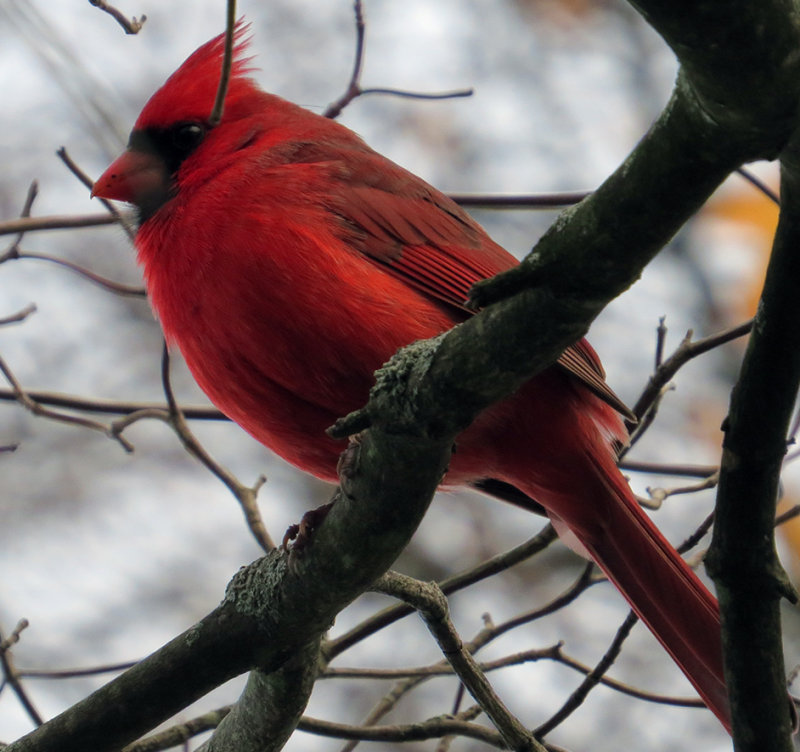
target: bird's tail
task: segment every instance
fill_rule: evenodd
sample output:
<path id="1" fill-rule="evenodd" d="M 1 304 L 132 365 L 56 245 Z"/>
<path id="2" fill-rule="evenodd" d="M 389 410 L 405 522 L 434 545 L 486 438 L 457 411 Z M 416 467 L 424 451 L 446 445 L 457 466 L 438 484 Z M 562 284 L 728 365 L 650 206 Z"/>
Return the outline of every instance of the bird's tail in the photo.
<path id="1" fill-rule="evenodd" d="M 707 705 L 730 733 L 730 711 L 723 669 L 719 608 L 715 599 L 638 504 L 626 481 L 614 464 L 610 455 L 599 459 L 587 450 L 588 467 L 584 465 L 586 472 L 576 474 L 574 486 L 581 486 L 581 493 L 548 498 L 534 489 L 521 489 L 543 503 L 560 534 L 579 551 L 589 555 L 621 592 L 634 610 L 679 666 Z"/>

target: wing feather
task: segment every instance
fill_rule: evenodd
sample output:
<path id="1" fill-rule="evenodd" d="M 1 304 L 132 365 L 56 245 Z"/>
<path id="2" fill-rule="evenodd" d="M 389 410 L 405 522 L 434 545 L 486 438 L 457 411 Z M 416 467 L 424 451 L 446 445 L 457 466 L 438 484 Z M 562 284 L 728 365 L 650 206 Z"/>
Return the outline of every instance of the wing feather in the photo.
<path id="1" fill-rule="evenodd" d="M 357 139 L 337 144 L 296 144 L 288 161 L 327 162 L 335 187 L 327 193 L 328 208 L 340 218 L 340 233 L 349 245 L 393 275 L 450 307 L 457 316 L 466 319 L 472 312 L 464 305 L 473 284 L 517 265 L 517 260 L 492 240 L 478 224 L 457 204 L 413 174 L 386 160 Z M 557 363 L 626 418 L 635 421 L 635 416 L 605 382 L 605 374 L 599 358 L 587 341 L 582 339 L 565 350 Z M 352 159 L 352 151 L 358 151 L 358 159 Z"/>

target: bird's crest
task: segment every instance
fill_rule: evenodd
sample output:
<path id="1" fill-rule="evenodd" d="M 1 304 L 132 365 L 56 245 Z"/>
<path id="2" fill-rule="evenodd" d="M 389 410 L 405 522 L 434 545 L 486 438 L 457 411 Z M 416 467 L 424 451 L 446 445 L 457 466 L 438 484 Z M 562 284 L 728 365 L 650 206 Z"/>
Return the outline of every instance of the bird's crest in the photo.
<path id="1" fill-rule="evenodd" d="M 219 84 L 224 54 L 225 38 L 224 32 L 204 44 L 192 53 L 145 105 L 136 122 L 135 128 L 142 129 L 187 120 L 206 121 L 211 113 Z M 247 76 L 253 69 L 249 65 L 251 58 L 242 56 L 250 42 L 249 33 L 250 25 L 241 19 L 236 24 L 234 34 L 234 57 L 229 86 L 225 102 L 225 111 L 234 110 L 239 99 L 253 90 L 254 84 Z"/>

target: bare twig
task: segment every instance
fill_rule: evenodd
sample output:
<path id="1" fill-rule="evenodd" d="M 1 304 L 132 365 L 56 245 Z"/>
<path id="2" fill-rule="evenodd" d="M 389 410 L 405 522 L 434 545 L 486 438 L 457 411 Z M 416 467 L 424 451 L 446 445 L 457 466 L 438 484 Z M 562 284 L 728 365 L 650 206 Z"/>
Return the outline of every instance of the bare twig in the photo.
<path id="1" fill-rule="evenodd" d="M 304 715 L 296 727 L 303 731 L 329 737 L 381 742 L 401 742 L 437 739 L 446 735 L 456 735 L 481 741 L 489 745 L 502 749 L 507 748 L 502 736 L 489 728 L 448 716 L 441 716 L 410 725 L 398 725 L 363 727 L 322 721 Z"/>
<path id="2" fill-rule="evenodd" d="M 598 679 L 601 684 L 615 691 L 647 702 L 680 707 L 687 707 L 703 709 L 707 706 L 698 698 L 686 698 L 663 695 L 642 690 L 606 676 L 600 676 Z M 552 659 L 587 676 L 592 674 L 596 670 L 563 653 L 559 644 L 555 655 Z"/>
<path id="3" fill-rule="evenodd" d="M 197 717 L 144 738 L 125 747 L 121 752 L 156 752 L 169 749 L 183 745 L 191 738 L 203 732 L 215 729 L 230 712 L 233 707 L 229 705 L 216 709 Z"/>
<path id="4" fill-rule="evenodd" d="M 324 112 L 324 116 L 332 119 L 336 118 L 347 105 L 360 94 L 360 78 L 363 66 L 365 37 L 365 25 L 361 0 L 354 0 L 354 11 L 356 34 L 355 52 L 352 72 L 345 92 L 335 101 L 328 106 Z"/>
<path id="5" fill-rule="evenodd" d="M 694 493 L 699 491 L 717 487 L 719 479 L 719 472 L 717 470 L 703 480 L 698 483 L 686 486 L 675 487 L 667 489 L 658 487 L 649 487 L 646 489 L 651 499 L 659 506 L 669 497 L 674 495 Z"/>
<path id="6" fill-rule="evenodd" d="M 30 412 L 34 415 L 55 421 L 87 428 L 98 431 L 115 440 L 128 452 L 133 452 L 133 445 L 126 439 L 116 433 L 111 427 L 99 422 L 78 416 L 49 409 L 40 404 L 25 391 L 3 358 L 0 356 L 0 370 L 11 386 L 17 401 Z"/>
<path id="7" fill-rule="evenodd" d="M 359 90 L 359 96 L 364 96 L 374 94 L 379 94 L 407 98 L 427 100 L 439 100 L 471 97 L 474 93 L 473 88 L 467 88 L 448 91 L 427 93 L 423 92 L 415 92 L 407 90 L 392 88 L 371 87 Z"/>
<path id="8" fill-rule="evenodd" d="M 452 667 L 444 661 L 432 665 L 394 669 L 341 668 L 328 668 L 319 678 L 324 679 L 362 679 L 391 680 L 419 678 L 423 679 L 454 674 Z M 493 660 L 480 662 L 479 666 L 483 672 L 490 672 L 527 663 L 549 660 L 562 664 L 584 675 L 590 674 L 594 669 L 563 652 L 563 643 L 559 643 L 546 648 L 526 650 Z M 650 702 L 686 707 L 706 707 L 699 698 L 682 698 L 648 692 L 603 675 L 599 682 L 617 692 Z"/>
<path id="9" fill-rule="evenodd" d="M 260 514 L 257 503 L 257 496 L 260 489 L 266 481 L 266 476 L 260 476 L 252 487 L 245 486 L 229 471 L 213 459 L 192 433 L 174 396 L 169 377 L 169 352 L 165 341 L 163 348 L 162 361 L 162 384 L 169 408 L 168 421 L 173 428 L 187 451 L 197 459 L 225 484 L 237 500 L 243 510 L 248 527 L 255 538 L 265 551 L 274 549 L 275 545 L 267 531 Z M 162 417 L 157 415 L 147 417 Z"/>
<path id="10" fill-rule="evenodd" d="M 18 642 L 22 631 L 29 626 L 27 619 L 21 619 L 14 630 L 6 639 L 0 631 L 0 669 L 6 682 L 13 690 L 21 704 L 32 721 L 36 726 L 40 726 L 44 721 L 25 691 L 13 662 L 11 654 L 11 647 Z"/>
<path id="11" fill-rule="evenodd" d="M 38 217 L 19 218 L 0 222 L 0 235 L 12 234 L 46 230 L 73 229 L 87 227 L 104 226 L 119 223 L 120 220 L 116 217 L 105 214 L 75 215 L 57 215 Z"/>
<path id="12" fill-rule="evenodd" d="M 662 364 L 667 331 L 667 327 L 665 325 L 665 316 L 659 317 L 659 323 L 657 329 L 657 335 L 655 353 L 655 360 L 654 369 L 656 372 Z"/>
<path id="13" fill-rule="evenodd" d="M 2 326 L 21 322 L 25 320 L 37 310 L 35 304 L 31 303 L 15 313 L 4 317 L 0 317 L 0 326 Z"/>
<path id="14" fill-rule="evenodd" d="M 673 384 L 667 383 L 652 397 L 643 416 L 638 419 L 638 422 L 632 425 L 629 421 L 625 421 L 629 431 L 629 440 L 627 445 L 622 448 L 619 454 L 619 461 L 623 460 L 631 450 L 645 434 L 653 424 L 658 414 L 662 401 L 667 394 L 675 389 Z"/>
<path id="15" fill-rule="evenodd" d="M 741 324 L 693 342 L 691 329 L 670 357 L 660 365 L 652 376 L 633 409 L 634 413 L 641 419 L 666 385 L 683 365 L 692 359 L 721 345 L 748 334 L 752 330 L 753 321 L 752 319 Z"/>
<path id="16" fill-rule="evenodd" d="M 409 676 L 399 681 L 384 695 L 378 701 L 359 725 L 363 727 L 373 727 L 396 707 L 400 700 L 425 681 L 431 676 Z M 340 752 L 352 752 L 362 739 L 352 738 L 340 748 Z M 443 660 L 438 666 L 449 673 L 454 673 L 451 666 Z"/>
<path id="17" fill-rule="evenodd" d="M 492 627 L 491 630 L 483 630 L 486 634 L 484 638 L 487 641 L 507 632 L 521 625 L 535 621 L 559 610 L 573 601 L 587 589 L 603 579 L 596 579 L 592 576 L 595 569 L 593 562 L 587 562 L 583 570 L 573 583 L 558 596 L 543 606 L 531 610 Z"/>
<path id="18" fill-rule="evenodd" d="M 450 198 L 461 206 L 480 209 L 556 209 L 574 205 L 586 198 L 592 192 L 586 191 L 570 192 L 546 194 L 511 195 L 459 194 L 449 194 Z"/>
<path id="19" fill-rule="evenodd" d="M 736 170 L 737 173 L 754 186 L 764 195 L 777 205 L 780 206 L 780 198 L 777 193 L 770 188 L 761 180 L 748 170 L 741 167 Z"/>
<path id="20" fill-rule="evenodd" d="M 354 0 L 354 12 L 356 33 L 355 50 L 353 67 L 348 84 L 343 94 L 328 106 L 324 112 L 324 116 L 333 119 L 339 116 L 345 107 L 358 97 L 367 95 L 378 94 L 418 99 L 437 100 L 472 96 L 473 92 L 472 88 L 436 93 L 422 93 L 399 89 L 378 87 L 362 88 L 360 81 L 363 68 L 365 45 L 365 24 L 362 4 L 361 0 Z"/>
<path id="21" fill-rule="evenodd" d="M 554 539 L 552 527 L 548 525 L 539 535 L 514 549 L 495 557 L 471 570 L 443 581 L 440 585 L 443 592 L 451 593 L 480 580 L 504 570 L 536 553 Z M 592 565 L 588 565 L 584 573 L 568 590 L 549 604 L 541 608 L 498 626 L 489 622 L 464 648 L 472 654 L 492 640 L 515 626 L 548 614 L 567 604 L 591 584 L 588 575 L 592 569 Z M 376 631 L 413 611 L 409 605 L 390 607 L 366 620 L 360 625 L 325 646 L 324 653 L 330 659 Z M 424 676 L 409 676 L 402 679 L 377 703 L 364 720 L 364 724 L 372 725 L 392 710 L 399 700 L 428 678 Z M 353 740 L 342 747 L 341 752 L 350 752 L 358 744 Z"/>
<path id="22" fill-rule="evenodd" d="M 475 720 L 482 712 L 481 708 L 477 704 L 462 711 L 455 711 L 451 714 L 461 720 L 468 721 Z M 451 734 L 442 737 L 437 744 L 435 752 L 448 752 L 451 746 L 457 739 L 456 735 Z M 459 693 L 463 693 L 463 685 L 459 683 Z"/>
<path id="23" fill-rule="evenodd" d="M 18 643 L 22 632 L 30 626 L 28 620 L 23 618 L 19 620 L 11 634 L 6 638 L 0 638 L 0 652 L 5 652 Z"/>
<path id="24" fill-rule="evenodd" d="M 34 180 L 29 187 L 20 216 L 22 219 L 30 217 L 33 204 L 38 193 L 38 183 Z M 10 255 L 16 253 L 19 245 L 26 232 L 22 229 L 7 250 L 4 255 Z"/>
<path id="25" fill-rule="evenodd" d="M 43 405 L 68 408 L 72 410 L 104 414 L 127 415 L 144 411 L 160 411 L 168 414 L 169 406 L 165 404 L 131 402 L 82 397 L 54 392 L 35 390 L 27 390 L 27 394 L 33 399 Z M 229 421 L 227 417 L 214 407 L 207 406 L 182 407 L 183 416 L 188 419 L 203 420 L 216 420 Z M 9 401 L 16 401 L 17 397 L 16 393 L 10 389 L 0 389 L 0 400 Z"/>
<path id="26" fill-rule="evenodd" d="M 800 505 L 794 505 L 794 506 L 782 513 L 776 517 L 775 522 L 776 527 L 785 523 L 800 516 Z"/>
<path id="27" fill-rule="evenodd" d="M 140 286 L 127 285 L 110 280 L 95 273 L 88 269 L 70 261 L 46 254 L 24 251 L 12 246 L 9 251 L 0 256 L 0 264 L 12 260 L 36 260 L 48 262 L 71 270 L 89 281 L 117 295 L 132 297 L 146 297 L 146 291 Z"/>
<path id="28" fill-rule="evenodd" d="M 57 149 L 56 154 L 70 171 L 85 187 L 91 191 L 94 185 L 94 181 L 85 173 L 69 155 L 65 147 L 62 146 Z M 104 200 L 100 200 L 102 204 L 108 208 L 113 215 L 118 216 L 113 206 Z"/>
<path id="29" fill-rule="evenodd" d="M 33 679 L 69 679 L 90 676 L 94 676 L 107 673 L 116 673 L 127 670 L 137 663 L 135 661 L 114 664 L 108 664 L 94 667 L 84 668 L 76 668 L 56 670 L 19 669 L 17 674 L 21 677 Z"/>
<path id="30" fill-rule="evenodd" d="M 57 150 L 56 154 L 75 177 L 76 176 L 81 183 L 91 191 L 95 182 L 71 159 L 64 146 Z M 111 202 L 105 199 L 101 198 L 101 203 L 123 228 L 131 241 L 135 238 L 136 232 L 135 228 L 130 220 L 119 212 Z"/>
<path id="31" fill-rule="evenodd" d="M 409 725 L 355 726 L 324 721 L 307 716 L 302 717 L 297 725 L 298 730 L 326 737 L 384 742 L 420 741 L 434 739 L 449 734 L 475 739 L 496 747 L 505 748 L 502 738 L 495 731 L 468 721 L 476 714 L 471 708 L 455 717 L 449 716 L 435 717 L 422 722 Z M 231 710 L 233 706 L 225 706 L 148 737 L 125 747 L 122 752 L 156 752 L 181 745 L 198 734 L 215 729 Z"/>
<path id="32" fill-rule="evenodd" d="M 683 554 L 694 548 L 707 533 L 710 530 L 714 520 L 714 512 L 712 511 L 689 537 L 678 546 L 676 548 L 679 554 Z"/>
<path id="33" fill-rule="evenodd" d="M 604 674 L 617 658 L 624 642 L 631 630 L 639 619 L 632 610 L 616 633 L 614 639 L 605 654 L 595 667 L 586 677 L 559 710 L 546 722 L 538 727 L 535 732 L 537 737 L 542 737 L 549 733 L 570 716 L 584 701 L 592 689 L 597 685 Z"/>
<path id="34" fill-rule="evenodd" d="M 649 473 L 659 475 L 679 476 L 705 478 L 718 471 L 718 466 L 685 464 L 667 464 L 651 462 L 643 462 L 628 460 L 619 463 L 619 467 L 627 471 Z"/>
<path id="35" fill-rule="evenodd" d="M 236 23 L 236 0 L 227 0 L 227 9 L 224 54 L 218 87 L 213 107 L 208 119 L 209 126 L 214 127 L 220 123 L 223 115 L 225 101 L 233 64 L 234 42 Z"/>
<path id="36" fill-rule="evenodd" d="M 120 11 L 103 0 L 89 0 L 90 4 L 107 13 L 113 17 L 120 25 L 124 30 L 126 34 L 133 35 L 138 33 L 147 19 L 147 15 L 142 15 L 138 20 L 135 16 L 129 19 Z"/>
<path id="37" fill-rule="evenodd" d="M 469 650 L 465 648 L 450 618 L 446 597 L 436 584 L 425 583 L 395 572 L 388 572 L 373 586 L 377 590 L 401 599 L 417 610 L 448 661 L 468 690 L 494 724 L 511 749 L 523 749 L 535 752 L 543 751 L 542 747 L 519 720 L 513 715 L 494 691 Z"/>
<path id="38" fill-rule="evenodd" d="M 536 536 L 513 548 L 461 573 L 445 579 L 438 584 L 446 596 L 505 570 L 537 554 L 549 546 L 557 537 L 551 525 L 547 524 Z M 403 604 L 389 607 L 367 619 L 341 636 L 328 642 L 324 650 L 326 658 L 329 661 L 357 643 L 414 611 L 410 606 Z"/>
<path id="39" fill-rule="evenodd" d="M 635 424 L 628 424 L 628 428 L 631 433 L 629 445 L 620 452 L 620 459 L 626 455 L 652 424 L 663 396 L 671 389 L 669 382 L 681 367 L 694 358 L 719 346 L 749 333 L 753 325 L 753 318 L 741 324 L 693 342 L 691 329 L 670 357 L 658 366 L 632 409 L 639 421 Z M 659 340 L 663 336 L 659 331 Z"/>

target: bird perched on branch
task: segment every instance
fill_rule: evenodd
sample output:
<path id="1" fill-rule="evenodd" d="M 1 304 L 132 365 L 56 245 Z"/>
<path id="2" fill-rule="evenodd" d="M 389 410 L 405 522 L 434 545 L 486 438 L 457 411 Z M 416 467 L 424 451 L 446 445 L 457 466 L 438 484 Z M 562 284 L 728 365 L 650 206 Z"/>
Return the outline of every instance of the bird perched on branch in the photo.
<path id="1" fill-rule="evenodd" d="M 134 124 L 128 148 L 95 183 L 93 195 L 134 203 L 141 219 L 136 244 L 151 301 L 168 339 L 179 346 L 198 384 L 222 411 L 270 449 L 304 471 L 334 483 L 342 445 L 325 434 L 329 425 L 366 403 L 375 372 L 400 346 L 439 334 L 471 315 L 463 303 L 472 285 L 518 263 L 452 200 L 372 149 L 348 128 L 263 91 L 249 77 L 241 23 L 237 29 L 236 56 L 220 123 L 209 121 L 219 82 L 224 43 L 221 35 L 197 49 L 150 99 Z M 567 544 L 595 561 L 664 646 L 726 728 L 730 729 L 717 602 L 642 510 L 616 465 L 616 447 L 628 440 L 620 412 L 626 409 L 606 384 L 598 356 L 584 339 L 568 348 L 555 365 L 532 378 L 514 394 L 486 410 L 459 437 L 444 485 L 510 490 L 515 503 L 537 511 L 542 505 Z"/>

